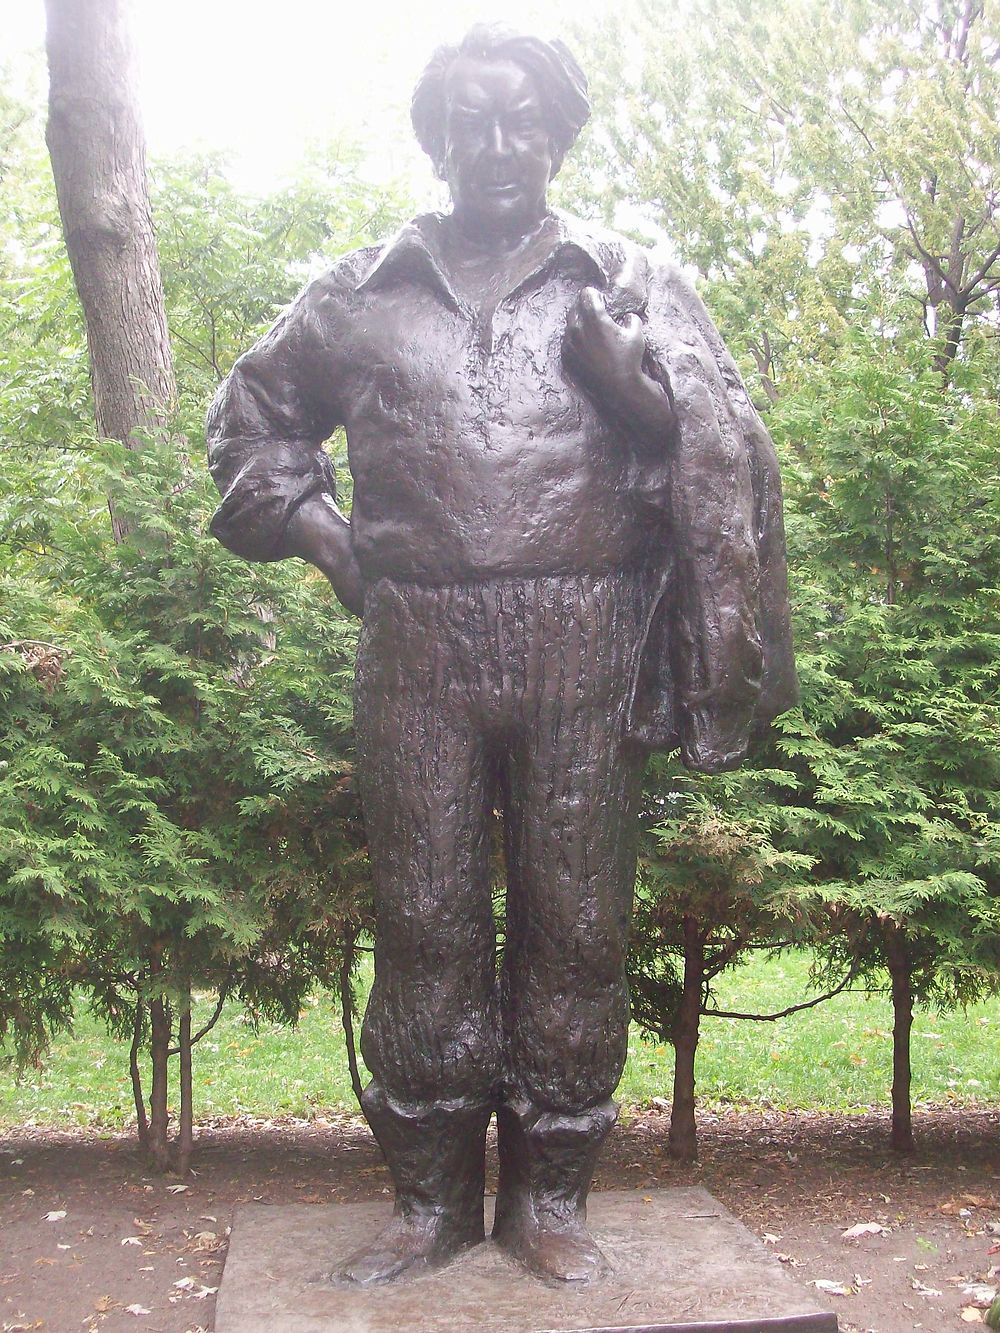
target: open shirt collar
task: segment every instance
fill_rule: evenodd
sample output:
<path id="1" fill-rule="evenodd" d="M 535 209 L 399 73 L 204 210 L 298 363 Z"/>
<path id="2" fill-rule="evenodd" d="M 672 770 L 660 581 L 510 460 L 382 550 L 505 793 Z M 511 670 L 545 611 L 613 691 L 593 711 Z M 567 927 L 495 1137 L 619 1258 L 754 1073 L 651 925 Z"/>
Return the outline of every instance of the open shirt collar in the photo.
<path id="1" fill-rule="evenodd" d="M 429 288 L 452 310 L 458 312 L 463 308 L 447 275 L 447 267 L 442 257 L 439 233 L 443 215 L 431 213 L 420 215 L 403 226 L 397 234 L 384 244 L 375 260 L 357 283 L 356 290 L 365 291 L 388 287 L 409 281 L 416 281 Z M 582 267 L 591 285 L 607 287 L 623 261 L 620 248 L 594 237 L 575 220 L 553 211 L 543 224 L 551 235 L 551 242 L 541 248 L 539 262 L 532 271 L 505 294 L 503 300 L 523 289 L 537 284 L 544 276 L 564 266 Z"/>

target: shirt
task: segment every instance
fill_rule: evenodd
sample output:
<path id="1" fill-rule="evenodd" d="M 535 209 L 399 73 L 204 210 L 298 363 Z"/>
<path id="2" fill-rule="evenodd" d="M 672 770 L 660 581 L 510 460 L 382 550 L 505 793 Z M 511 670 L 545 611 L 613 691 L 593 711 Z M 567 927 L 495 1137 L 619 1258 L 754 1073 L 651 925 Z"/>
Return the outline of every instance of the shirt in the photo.
<path id="1" fill-rule="evenodd" d="M 457 295 L 442 258 L 437 215 L 417 218 L 383 248 L 349 254 L 305 291 L 260 344 L 240 359 L 215 400 L 209 422 L 211 468 L 225 496 L 213 530 L 228 545 L 253 559 L 279 556 L 284 527 L 297 504 L 318 488 L 335 494 L 335 481 L 320 444 L 339 426 L 345 426 L 353 484 L 352 547 L 366 582 L 382 576 L 433 583 L 506 576 L 607 571 L 642 562 L 655 524 L 647 501 L 666 483 L 667 439 L 657 459 L 637 464 L 625 430 L 608 418 L 562 364 L 562 337 L 567 315 L 585 285 L 610 288 L 625 259 L 623 248 L 550 215 L 530 248 L 524 270 L 490 307 L 476 310 Z"/>
<path id="2" fill-rule="evenodd" d="M 644 567 L 657 571 L 632 719 L 633 734 L 658 749 L 680 746 L 686 764 L 713 771 L 740 763 L 754 734 L 794 700 L 779 481 L 773 448 L 725 347 L 699 299 L 674 267 L 653 267 L 632 243 L 560 215 L 547 217 L 510 287 L 480 311 L 461 300 L 443 257 L 440 216 L 426 214 L 411 221 L 388 243 L 347 254 L 306 289 L 256 346 L 239 359 L 213 401 L 208 420 L 209 464 L 223 497 L 211 529 L 228 547 L 250 559 L 280 559 L 284 529 L 298 504 L 319 489 L 336 496 L 335 474 L 321 443 L 343 424 L 354 486 L 351 543 L 364 578 L 434 583 Z M 561 348 L 567 315 L 585 285 L 600 288 L 613 314 L 640 314 L 651 361 L 672 389 L 679 427 L 673 440 L 637 442 L 625 421 L 613 419 L 564 364 Z"/>

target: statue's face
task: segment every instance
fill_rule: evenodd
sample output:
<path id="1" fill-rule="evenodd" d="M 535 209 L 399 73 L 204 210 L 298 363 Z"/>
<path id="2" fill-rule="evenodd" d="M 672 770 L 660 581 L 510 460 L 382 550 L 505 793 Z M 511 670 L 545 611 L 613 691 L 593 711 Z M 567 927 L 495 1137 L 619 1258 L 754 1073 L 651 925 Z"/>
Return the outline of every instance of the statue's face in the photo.
<path id="1" fill-rule="evenodd" d="M 446 113 L 444 174 L 452 196 L 455 217 L 466 231 L 490 235 L 525 235 L 544 214 L 546 189 L 552 170 L 551 146 L 542 102 L 531 74 L 507 59 L 475 59 L 463 56 L 449 68 L 445 86 Z"/>

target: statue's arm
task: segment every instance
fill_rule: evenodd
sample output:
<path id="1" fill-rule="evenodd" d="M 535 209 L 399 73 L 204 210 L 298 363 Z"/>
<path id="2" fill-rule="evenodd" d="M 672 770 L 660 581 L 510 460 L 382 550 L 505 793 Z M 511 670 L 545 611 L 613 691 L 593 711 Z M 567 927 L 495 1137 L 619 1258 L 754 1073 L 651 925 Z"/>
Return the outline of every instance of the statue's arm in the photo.
<path id="1" fill-rule="evenodd" d="M 239 360 L 217 393 L 208 414 L 207 433 L 210 470 L 223 496 L 210 530 L 225 546 L 249 560 L 267 561 L 300 556 L 323 571 L 346 608 L 360 614 L 363 603 L 363 585 L 352 548 L 350 524 L 337 507 L 334 469 L 322 445 L 340 422 L 340 414 L 328 383 L 331 376 L 329 355 L 324 356 L 324 312 L 331 294 L 320 284 L 312 284 L 259 342 Z"/>

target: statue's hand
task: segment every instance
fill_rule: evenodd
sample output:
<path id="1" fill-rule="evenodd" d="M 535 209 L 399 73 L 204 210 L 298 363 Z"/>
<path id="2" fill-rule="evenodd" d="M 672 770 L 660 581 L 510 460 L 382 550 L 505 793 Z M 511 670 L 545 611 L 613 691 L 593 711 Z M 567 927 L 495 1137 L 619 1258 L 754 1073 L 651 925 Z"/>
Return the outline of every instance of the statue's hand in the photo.
<path id="1" fill-rule="evenodd" d="M 301 558 L 319 568 L 330 581 L 338 598 L 347 609 L 358 615 L 362 615 L 364 602 L 364 584 L 352 549 L 350 524 L 339 511 L 330 496 L 318 492 L 305 500 L 292 515 L 285 532 L 282 552 L 284 556 Z"/>
<path id="2" fill-rule="evenodd" d="M 638 381 L 645 352 L 645 341 L 641 320 L 637 314 L 628 315 L 620 325 L 608 313 L 601 295 L 594 287 L 585 287 L 568 315 L 563 344 L 564 355 L 574 370 L 596 394 L 608 394 L 616 398 Z"/>
<path id="3" fill-rule="evenodd" d="M 563 355 L 568 367 L 582 382 L 600 406 L 646 441 L 663 443 L 674 430 L 675 417 L 672 399 L 665 375 L 661 370 L 654 379 L 647 371 L 648 359 L 643 323 L 638 314 L 626 315 L 620 323 L 608 313 L 601 295 L 594 287 L 585 287 L 567 317 L 563 343 Z"/>

